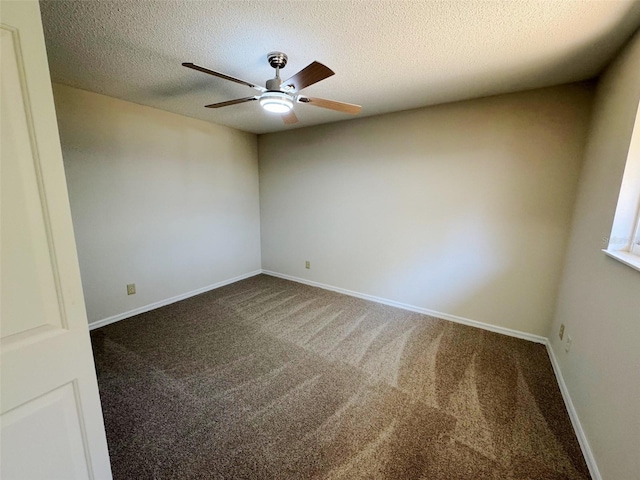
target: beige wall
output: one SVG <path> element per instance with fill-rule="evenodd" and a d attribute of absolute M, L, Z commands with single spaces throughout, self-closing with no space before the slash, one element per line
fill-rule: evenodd
<path fill-rule="evenodd" d="M 512 94 L 267 135 L 259 136 L 262 265 L 265 269 L 403 303 L 546 337 L 551 323 L 589 119 L 592 91 L 589 85 L 579 84 Z M 311 270 L 305 270 L 305 260 L 311 261 Z"/>
<path fill-rule="evenodd" d="M 549 335 L 574 404 L 593 451 L 602 476 L 606 480 L 640 479 L 640 273 L 604 255 L 601 251 L 610 233 L 640 95 L 640 33 L 607 71 L 598 86 L 584 168 L 580 183 L 566 265 L 559 297 L 557 314 Z M 557 334 L 560 323 L 564 323 L 573 340 L 570 352 L 565 353 Z"/>
<path fill-rule="evenodd" d="M 254 135 L 65 86 L 54 85 L 54 93 L 84 291 L 90 323 L 260 269 L 260 250 L 257 142 Z M 126 296 L 127 283 L 136 283 L 137 295 Z"/>

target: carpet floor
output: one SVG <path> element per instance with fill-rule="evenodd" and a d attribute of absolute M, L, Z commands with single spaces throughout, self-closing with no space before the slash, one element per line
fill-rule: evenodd
<path fill-rule="evenodd" d="M 91 335 L 114 479 L 425 479 L 590 479 L 544 345 L 537 344 L 264 275 L 260 275 L 93 331 Z"/>

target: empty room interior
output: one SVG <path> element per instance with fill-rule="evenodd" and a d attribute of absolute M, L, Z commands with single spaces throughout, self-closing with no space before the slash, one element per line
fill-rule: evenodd
<path fill-rule="evenodd" d="M 640 1 L 408 1 L 2 1 L 2 426 L 2 478 L 227 479 L 447 479 L 640 480 Z"/>

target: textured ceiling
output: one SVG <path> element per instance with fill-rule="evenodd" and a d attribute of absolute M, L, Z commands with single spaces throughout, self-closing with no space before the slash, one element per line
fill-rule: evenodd
<path fill-rule="evenodd" d="M 286 78 L 316 59 L 334 70 L 336 75 L 304 90 L 307 95 L 361 104 L 363 116 L 586 79 L 596 76 L 640 24 L 640 3 L 632 1 L 537 1 L 523 0 L 489 1 L 480 0 L 438 1 L 159 1 L 95 1 L 46 0 L 40 3 L 53 81 L 251 132 L 260 133 L 349 119 L 349 115 L 301 104 L 295 106 L 300 123 L 286 127 L 278 116 L 265 112 L 254 102 L 214 110 L 202 108 L 205 104 L 252 95 L 257 91 L 182 67 L 181 62 L 192 62 L 262 85 L 274 72 L 266 61 L 266 53 L 277 49 L 288 54 L 290 60 L 281 77 Z"/>

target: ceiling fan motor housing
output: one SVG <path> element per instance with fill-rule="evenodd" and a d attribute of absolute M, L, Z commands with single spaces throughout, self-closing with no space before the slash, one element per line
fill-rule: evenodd
<path fill-rule="evenodd" d="M 280 91 L 281 81 L 282 80 L 278 77 L 266 81 L 266 89 L 269 91 Z"/>

